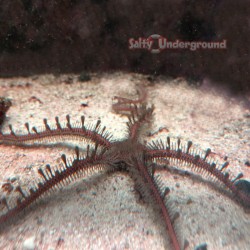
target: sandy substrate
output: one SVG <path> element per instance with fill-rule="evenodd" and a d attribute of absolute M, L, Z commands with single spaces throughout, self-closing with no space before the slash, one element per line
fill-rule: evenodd
<path fill-rule="evenodd" d="M 196 147 L 202 149 L 211 148 L 214 156 L 221 164 L 225 158 L 230 162 L 229 172 L 235 177 L 239 172 L 244 173 L 244 178 L 250 180 L 250 168 L 245 163 L 250 160 L 250 111 L 246 105 L 245 99 L 230 96 L 226 90 L 211 88 L 208 79 L 202 87 L 191 87 L 182 79 L 167 79 L 159 78 L 152 82 L 142 75 L 116 73 L 107 75 L 92 75 L 91 81 L 79 82 L 76 76 L 57 76 L 48 75 L 24 78 L 0 79 L 0 95 L 11 98 L 13 104 L 9 110 L 3 128 L 3 132 L 8 132 L 8 124 L 12 124 L 15 130 L 25 131 L 24 123 L 29 122 L 31 126 L 43 126 L 43 118 L 47 118 L 50 124 L 55 124 L 54 117 L 58 116 L 63 123 L 66 115 L 70 114 L 72 121 L 79 121 L 81 115 L 85 115 L 87 123 L 95 123 L 99 118 L 118 141 L 126 136 L 126 117 L 115 114 L 111 108 L 113 96 L 136 98 L 136 85 L 143 85 L 148 93 L 148 102 L 155 105 L 155 115 L 150 131 L 145 134 L 145 140 L 164 138 L 168 135 L 174 138 L 180 137 L 184 144 L 190 139 Z M 150 205 L 139 201 L 134 190 L 134 184 L 127 174 L 118 172 L 113 174 L 97 175 L 81 180 L 45 197 L 24 214 L 13 224 L 7 227 L 0 236 L 0 249 L 150 249 L 170 249 L 169 240 L 164 229 L 158 223 L 159 219 Z M 200 181 L 162 171 L 160 174 L 163 181 L 171 190 L 169 199 L 174 211 L 178 211 L 180 216 L 176 221 L 176 228 L 182 242 L 189 241 L 189 250 L 203 243 L 207 243 L 207 249 L 249 249 L 250 243 L 250 214 L 241 206 L 226 196 Z M 63 148 L 47 148 L 25 149 L 0 145 L 0 183 L 11 177 L 16 178 L 27 186 L 37 174 L 36 168 L 48 164 L 54 165 L 60 162 L 60 157 L 63 152 L 72 157 L 74 151 Z M 162 132 L 156 133 L 160 127 Z"/>

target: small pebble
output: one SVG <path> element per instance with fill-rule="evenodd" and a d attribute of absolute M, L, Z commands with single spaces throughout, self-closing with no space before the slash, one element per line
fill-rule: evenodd
<path fill-rule="evenodd" d="M 34 250 L 35 248 L 35 237 L 34 236 L 27 238 L 23 243 L 23 250 Z"/>
<path fill-rule="evenodd" d="M 225 212 L 225 210 L 223 206 L 219 206 L 219 209 L 224 212 Z"/>
<path fill-rule="evenodd" d="M 51 235 L 54 235 L 56 231 L 57 230 L 53 229 L 49 231 L 50 236 Z"/>
<path fill-rule="evenodd" d="M 207 243 L 203 243 L 198 246 L 196 248 L 195 246 L 195 250 L 207 250 Z"/>
<path fill-rule="evenodd" d="M 184 245 L 184 249 L 187 249 L 189 246 L 189 241 L 186 239 L 185 238 Z"/>
<path fill-rule="evenodd" d="M 88 72 L 82 71 L 78 78 L 79 81 L 82 82 L 90 81 L 91 79 L 91 77 Z"/>
<path fill-rule="evenodd" d="M 14 182 L 20 178 L 17 176 L 12 176 L 8 178 L 11 182 Z"/>
<path fill-rule="evenodd" d="M 246 166 L 250 167 L 250 161 L 246 161 L 245 164 Z"/>
<path fill-rule="evenodd" d="M 240 180 L 239 180 L 235 182 L 235 186 L 240 190 L 248 195 L 250 195 L 250 182 L 246 180 L 242 179 Z"/>

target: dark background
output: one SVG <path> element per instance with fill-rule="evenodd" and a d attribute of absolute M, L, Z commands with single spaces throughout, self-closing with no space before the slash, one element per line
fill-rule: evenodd
<path fill-rule="evenodd" d="M 176 77 L 185 77 L 189 79 L 201 81 L 207 76 L 219 85 L 227 85 L 236 93 L 250 91 L 250 63 L 249 58 L 250 36 L 250 0 L 200 0 L 196 1 L 186 0 L 147 0 L 143 1 L 125 0 L 89 0 L 85 1 L 71 0 L 52 1 L 34 0 L 0 0 L 0 77 L 22 76 L 43 73 L 79 73 L 83 71 L 111 71 L 118 70 L 156 75 L 161 74 Z M 128 38 L 148 37 L 153 34 L 159 34 L 173 41 L 177 39 L 187 41 L 214 41 L 227 39 L 227 50 L 199 50 L 195 51 L 183 50 L 167 50 L 156 55 L 144 50 L 138 50 L 132 51 L 128 49 Z"/>

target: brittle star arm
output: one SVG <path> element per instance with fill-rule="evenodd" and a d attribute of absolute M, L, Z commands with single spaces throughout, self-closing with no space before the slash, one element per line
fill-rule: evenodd
<path fill-rule="evenodd" d="M 139 157 L 135 157 L 133 158 L 132 159 L 133 163 L 136 168 L 136 170 L 131 169 L 132 173 L 134 172 L 132 171 L 138 171 L 139 173 L 138 177 L 139 176 L 143 178 L 144 179 L 144 183 L 150 191 L 151 196 L 155 200 L 156 204 L 160 209 L 161 213 L 162 216 L 171 240 L 173 246 L 175 250 L 181 250 L 180 246 L 170 215 L 170 213 L 165 200 L 166 195 L 170 192 L 169 188 L 163 188 L 163 184 L 161 182 L 159 178 L 155 178 L 154 175 L 154 171 L 150 173 L 150 170 Z M 134 179 L 134 174 L 132 174 L 132 179 L 133 177 Z"/>
<path fill-rule="evenodd" d="M 243 177 L 242 173 L 238 174 L 238 176 L 234 178 L 230 178 L 229 172 L 223 172 L 230 163 L 226 162 L 219 169 L 215 163 L 210 161 L 207 159 L 212 150 L 207 149 L 203 157 L 202 155 L 196 154 L 190 150 L 192 143 L 191 141 L 188 142 L 186 147 L 181 146 L 180 139 L 178 139 L 176 144 L 171 144 L 168 136 L 165 144 L 162 140 L 154 141 L 148 144 L 146 152 L 146 159 L 151 161 L 159 159 L 163 159 L 180 163 L 177 165 L 186 165 L 191 168 L 200 172 L 203 173 L 209 174 L 221 183 L 222 183 L 232 192 L 236 199 L 240 199 L 246 206 L 250 206 L 250 196 L 246 193 L 238 189 L 236 185 L 235 186 L 235 181 Z"/>
<path fill-rule="evenodd" d="M 126 98 L 116 96 L 112 99 L 117 100 L 117 103 L 113 104 L 112 107 L 115 112 L 119 113 L 129 111 L 127 112 L 132 112 L 130 111 L 134 110 L 134 106 L 140 104 L 144 103 L 147 97 L 147 94 L 145 88 L 141 87 L 143 86 L 138 86 L 137 89 L 138 97 L 139 98 L 134 100 Z"/>
<path fill-rule="evenodd" d="M 71 139 L 78 139 L 89 142 L 96 143 L 106 148 L 109 148 L 111 144 L 110 140 L 112 136 L 106 131 L 106 127 L 101 128 L 100 124 L 100 120 L 97 121 L 96 125 L 92 126 L 85 126 L 84 122 L 85 120 L 84 116 L 81 116 L 81 123 L 75 125 L 71 125 L 70 121 L 70 117 L 69 115 L 65 116 L 67 121 L 66 126 L 62 126 L 59 121 L 58 117 L 55 117 L 56 127 L 52 128 L 51 129 L 47 122 L 47 119 L 44 120 L 45 129 L 39 131 L 34 126 L 31 133 L 28 123 L 24 123 L 28 133 L 22 134 L 16 134 L 13 129 L 11 125 L 9 125 L 10 130 L 10 134 L 4 134 L 0 132 L 0 144 L 14 145 L 19 146 L 30 146 L 41 145 L 53 142 L 57 143 L 63 141 Z"/>
<path fill-rule="evenodd" d="M 5 183 L 2 187 L 2 191 L 16 192 L 19 196 L 16 200 L 16 202 L 9 203 L 7 198 L 3 196 L 0 200 L 0 207 L 4 208 L 0 215 L 0 230 L 2 225 L 14 216 L 18 215 L 22 211 L 31 205 L 40 198 L 46 194 L 60 186 L 64 186 L 89 173 L 111 170 L 109 162 L 111 160 L 107 158 L 105 153 L 107 149 L 103 149 L 100 153 L 97 153 L 97 147 L 98 147 L 97 143 L 95 148 L 91 153 L 88 145 L 86 156 L 82 158 L 79 155 L 79 150 L 76 146 L 76 156 L 73 161 L 67 161 L 65 155 L 62 155 L 62 160 L 64 164 L 53 168 L 48 164 L 44 169 L 40 168 L 38 170 L 39 176 L 40 174 L 40 179 L 36 181 L 36 184 L 28 189 L 24 188 L 19 185 L 17 187 L 13 188 L 10 183 Z"/>
<path fill-rule="evenodd" d="M 131 112 L 131 114 L 132 115 L 128 116 L 129 122 L 127 122 L 128 132 L 128 137 L 132 140 L 136 141 L 139 137 L 140 135 L 140 131 L 145 123 L 149 123 L 151 119 L 154 108 L 154 106 L 150 107 L 147 107 L 143 105 L 139 107 L 135 106 L 135 110 Z"/>
<path fill-rule="evenodd" d="M 154 108 L 154 106 L 150 107 L 147 107 L 145 103 L 147 96 L 145 89 L 140 86 L 137 89 L 138 95 L 138 99 L 134 100 L 115 96 L 114 99 L 117 100 L 117 103 L 113 104 L 112 107 L 115 112 L 119 114 L 124 114 L 128 117 L 129 121 L 127 122 L 128 134 L 129 138 L 134 141 L 138 139 L 139 135 L 140 135 L 139 132 L 144 124 L 150 122 Z"/>

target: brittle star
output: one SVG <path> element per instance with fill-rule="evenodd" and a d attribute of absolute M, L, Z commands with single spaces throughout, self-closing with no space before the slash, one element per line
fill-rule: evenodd
<path fill-rule="evenodd" d="M 127 128 L 127 138 L 121 141 L 112 140 L 111 134 L 106 131 L 106 127 L 101 127 L 101 122 L 99 119 L 93 128 L 85 125 L 85 117 L 82 115 L 80 125 L 72 125 L 70 121 L 70 115 L 65 116 L 67 121 L 66 126 L 62 126 L 59 121 L 58 117 L 55 118 L 56 126 L 52 129 L 48 124 L 47 119 L 44 119 L 45 128 L 39 132 L 34 126 L 31 131 L 29 124 L 25 124 L 28 133 L 23 134 L 16 134 L 10 124 L 10 134 L 0 133 L 0 144 L 6 145 L 25 146 L 33 146 L 43 144 L 48 144 L 52 141 L 57 142 L 77 138 L 84 141 L 91 141 L 94 145 L 94 149 L 87 145 L 87 150 L 84 156 L 81 155 L 79 147 L 75 147 L 75 156 L 73 160 L 67 160 L 64 154 L 61 157 L 63 165 L 54 168 L 47 164 L 45 168 L 39 168 L 38 172 L 41 178 L 36 181 L 37 184 L 28 190 L 20 185 L 14 187 L 11 182 L 7 182 L 2 185 L 2 191 L 7 194 L 0 199 L 0 205 L 3 209 L 3 213 L 0 216 L 0 221 L 1 229 L 11 219 L 30 206 L 45 194 L 62 184 L 66 185 L 82 177 L 87 173 L 93 171 L 126 171 L 135 182 L 136 189 L 144 200 L 151 203 L 159 209 L 159 212 L 169 236 L 173 249 L 177 250 L 185 247 L 185 244 L 179 240 L 174 225 L 176 214 L 173 217 L 168 201 L 168 196 L 171 190 L 163 184 L 159 177 L 155 175 L 156 170 L 161 169 L 161 160 L 169 163 L 174 162 L 180 165 L 185 165 L 194 170 L 211 175 L 215 179 L 224 184 L 227 189 L 240 201 L 248 206 L 250 205 L 250 196 L 238 188 L 235 184 L 243 175 L 239 174 L 236 178 L 231 178 L 225 170 L 230 163 L 226 162 L 219 168 L 214 162 L 209 159 L 212 150 L 208 149 L 202 154 L 192 150 L 192 142 L 188 141 L 187 145 L 182 145 L 180 139 L 175 142 L 171 142 L 170 137 L 166 137 L 166 141 L 160 140 L 154 140 L 146 144 L 140 142 L 140 138 L 142 127 L 151 122 L 154 108 L 155 107 L 146 105 L 146 100 L 147 96 L 145 90 L 138 88 L 139 97 L 136 101 L 120 97 L 115 97 L 116 102 L 113 106 L 113 110 L 119 114 L 124 114 L 128 117 Z M 7 196 L 14 192 L 19 195 L 15 204 L 9 204 Z"/>

